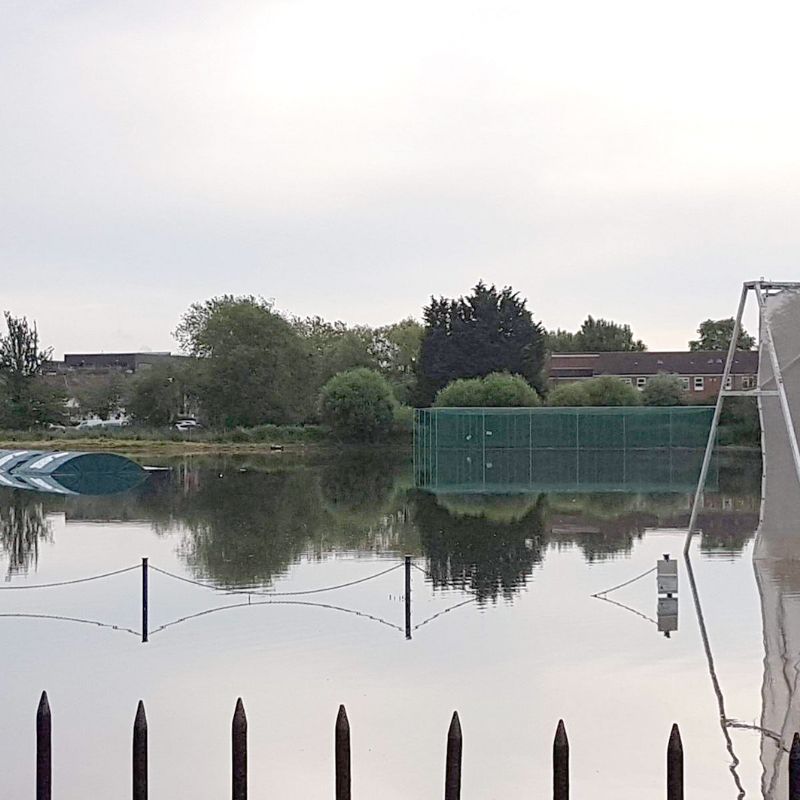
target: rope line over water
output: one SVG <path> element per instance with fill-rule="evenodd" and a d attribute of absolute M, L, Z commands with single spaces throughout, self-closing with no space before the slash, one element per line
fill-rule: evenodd
<path fill-rule="evenodd" d="M 226 610 L 261 605 L 295 605 L 333 610 L 370 620 L 407 635 L 411 628 L 398 625 L 383 618 L 355 609 L 324 603 L 300 600 L 274 599 L 310 595 L 342 589 L 364 583 L 388 574 L 406 566 L 405 560 L 367 576 L 338 584 L 311 589 L 281 592 L 252 589 L 227 589 L 180 575 L 161 568 L 143 559 L 142 563 L 105 573 L 72 580 L 41 584 L 6 586 L 0 589 L 40 589 L 79 584 L 111 577 L 138 570 L 149 570 L 181 582 L 227 595 L 247 596 L 247 602 L 232 603 L 207 609 L 172 620 L 151 631 L 149 635 L 154 635 L 179 624 Z M 94 620 L 51 614 L 16 612 L 0 612 L 0 618 L 36 619 L 72 622 L 117 630 L 139 637 L 147 641 L 146 611 L 144 611 L 143 633 L 126 627 Z M 430 616 L 413 627 L 415 631 L 453 610 L 479 601 L 478 593 L 466 587 L 459 588 L 470 597 Z M 433 576 L 417 564 L 410 562 L 411 566 L 420 572 L 429 580 L 433 580 Z M 143 597 L 143 608 L 147 608 Z M 253 598 L 265 598 L 254 601 Z"/>
<path fill-rule="evenodd" d="M 73 585 L 99 580 L 129 572 L 135 570 L 141 569 L 141 565 L 137 564 L 129 567 L 102 574 L 71 580 L 42 584 L 25 584 L 0 586 L 0 591 L 13 590 L 40 589 L 52 588 Z"/>
<path fill-rule="evenodd" d="M 657 567 L 653 567 L 645 572 L 631 579 L 606 590 L 592 594 L 591 596 L 597 598 L 604 599 L 603 596 L 622 588 L 635 582 L 657 571 Z"/>
<path fill-rule="evenodd" d="M 131 634 L 137 637 L 141 636 L 140 632 L 126 627 L 98 621 L 59 615 L 53 615 L 34 613 L 15 613 L 0 613 L 0 617 L 7 618 L 41 619 L 72 622 L 91 625 L 104 628 L 112 629 Z"/>
<path fill-rule="evenodd" d="M 382 618 L 352 609 L 328 604 L 305 601 L 279 601 L 263 600 L 255 602 L 230 604 L 209 609 L 189 615 L 180 618 L 164 624 L 152 631 L 150 635 L 152 636 L 167 629 L 185 622 L 225 610 L 256 606 L 275 605 L 294 605 L 320 608 L 337 611 L 368 619 L 380 623 L 400 632 L 403 632 L 403 628 Z"/>
<path fill-rule="evenodd" d="M 369 581 L 394 571 L 404 566 L 403 561 L 372 575 L 335 585 L 313 589 L 284 592 L 279 592 L 255 589 L 250 590 L 244 589 L 227 589 L 215 586 L 178 575 L 162 569 L 150 564 L 150 569 L 169 577 L 196 586 L 231 595 L 244 595 L 278 597 L 308 595 L 326 592 L 345 588 Z"/>

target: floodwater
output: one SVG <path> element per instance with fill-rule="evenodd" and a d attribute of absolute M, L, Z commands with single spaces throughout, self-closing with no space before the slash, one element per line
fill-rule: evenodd
<path fill-rule="evenodd" d="M 221 798 L 230 793 L 230 722 L 237 696 L 244 700 L 249 722 L 250 796 L 321 800 L 333 794 L 333 730 L 339 703 L 345 703 L 351 724 L 354 798 L 433 800 L 442 796 L 446 734 L 452 711 L 458 709 L 464 734 L 463 799 L 549 796 L 552 740 L 558 720 L 564 718 L 570 740 L 573 793 L 596 800 L 663 796 L 666 745 L 672 722 L 679 722 L 684 744 L 687 794 L 694 798 L 776 797 L 786 758 L 771 720 L 791 720 L 793 681 L 790 656 L 764 652 L 786 641 L 767 624 L 781 598 L 798 596 L 800 581 L 780 569 L 753 570 L 752 552 L 759 516 L 760 460 L 747 455 L 722 459 L 716 488 L 706 494 L 691 561 L 708 649 L 681 553 L 691 500 L 690 491 L 490 495 L 418 491 L 408 456 L 375 452 L 301 458 L 283 453 L 260 457 L 184 458 L 161 463 L 169 467 L 132 491 L 100 497 L 64 497 L 0 489 L 0 764 L 3 798 L 31 797 L 35 776 L 34 720 L 40 692 L 47 689 L 53 714 L 54 796 L 62 800 L 130 795 L 130 736 L 138 699 L 145 700 L 149 724 L 151 798 Z M 664 553 L 679 559 L 678 615 L 658 615 L 655 575 L 649 574 L 601 598 L 592 596 L 651 570 Z M 141 558 L 149 558 L 149 642 L 141 643 Z M 411 638 L 406 637 L 403 559 L 412 555 Z M 76 580 L 129 567 L 136 569 L 92 581 L 45 588 L 17 588 Z"/>

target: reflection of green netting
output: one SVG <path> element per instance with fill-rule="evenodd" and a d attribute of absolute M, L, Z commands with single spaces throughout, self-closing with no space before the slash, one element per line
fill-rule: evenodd
<path fill-rule="evenodd" d="M 691 491 L 696 484 L 713 414 L 712 407 L 616 407 L 612 408 L 447 408 L 425 409 L 416 411 L 414 452 L 416 481 L 419 487 L 451 491 L 512 491 L 537 489 L 570 490 L 584 488 L 596 490 Z"/>

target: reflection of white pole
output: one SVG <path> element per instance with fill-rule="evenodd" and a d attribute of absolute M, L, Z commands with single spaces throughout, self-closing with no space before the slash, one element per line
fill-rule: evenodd
<path fill-rule="evenodd" d="M 724 398 L 724 388 L 731 369 L 735 353 L 749 286 L 744 284 L 742 290 L 738 310 L 733 329 L 715 408 L 697 487 L 694 498 L 684 549 L 684 553 L 688 553 L 692 535 L 695 529 L 700 502 L 715 444 L 717 431 Z"/>
<path fill-rule="evenodd" d="M 782 411 L 794 462 L 796 477 L 800 483 L 800 452 L 783 379 L 782 373 L 774 343 L 771 322 L 765 309 L 761 283 L 757 283 L 755 289 L 760 311 L 760 316 L 762 320 L 767 339 L 767 349 L 769 350 L 774 379 L 776 384 Z"/>

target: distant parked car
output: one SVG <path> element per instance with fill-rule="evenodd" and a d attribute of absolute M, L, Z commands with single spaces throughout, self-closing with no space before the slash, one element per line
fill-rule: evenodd
<path fill-rule="evenodd" d="M 64 432 L 68 429 L 65 425 L 53 423 L 48 423 L 46 427 L 47 431 L 58 432 Z"/>
<path fill-rule="evenodd" d="M 175 427 L 178 431 L 185 432 L 189 432 L 193 430 L 197 430 L 203 427 L 196 419 L 189 418 L 179 420 L 175 423 Z"/>
<path fill-rule="evenodd" d="M 95 418 L 96 419 L 82 420 L 76 427 L 77 430 L 104 429 L 118 429 L 129 425 L 128 420 L 124 419 L 117 419 L 103 420 Z"/>

